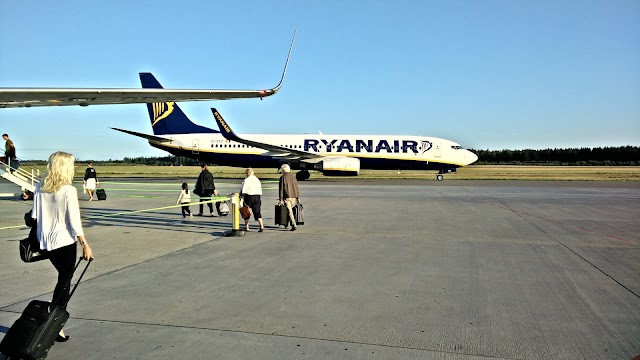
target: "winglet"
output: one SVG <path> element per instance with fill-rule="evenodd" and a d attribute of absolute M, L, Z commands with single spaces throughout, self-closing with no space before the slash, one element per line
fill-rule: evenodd
<path fill-rule="evenodd" d="M 240 138 L 234 133 L 230 127 L 215 108 L 211 108 L 211 110 L 220 130 L 222 134 L 227 140 L 236 141 Z"/>
<path fill-rule="evenodd" d="M 294 34 L 292 40 L 288 54 L 285 64 L 284 70 L 279 84 L 274 88 L 269 90 L 263 90 L 264 96 L 268 96 L 273 95 L 278 92 L 281 87 L 283 84 L 288 66 L 294 43 L 297 31 L 297 30 L 298 29 L 294 30 Z"/>

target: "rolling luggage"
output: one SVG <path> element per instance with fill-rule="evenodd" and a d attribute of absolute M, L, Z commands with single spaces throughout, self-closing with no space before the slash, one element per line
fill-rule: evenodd
<path fill-rule="evenodd" d="M 96 189 L 95 192 L 98 199 L 99 200 L 106 200 L 107 196 L 105 190 L 103 189 Z"/>
<path fill-rule="evenodd" d="M 302 205 L 299 201 L 292 209 L 296 225 L 304 225 L 304 210 Z"/>
<path fill-rule="evenodd" d="M 275 207 L 275 225 L 279 226 L 280 225 L 287 227 L 289 222 L 289 218 L 287 206 L 283 204 L 281 205 L 277 204 Z"/>
<path fill-rule="evenodd" d="M 69 317 L 69 313 L 64 309 L 69 300 L 68 298 L 63 305 L 37 300 L 31 301 L 25 309 L 19 319 L 14 323 L 0 343 L 0 352 L 9 358 L 23 359 L 27 360 L 44 359 L 59 333 L 64 326 Z M 69 298 L 73 295 L 82 277 L 86 271 L 91 261 L 90 259 L 83 271 L 70 294 Z M 74 270 L 78 267 L 83 258 L 80 258 Z"/>

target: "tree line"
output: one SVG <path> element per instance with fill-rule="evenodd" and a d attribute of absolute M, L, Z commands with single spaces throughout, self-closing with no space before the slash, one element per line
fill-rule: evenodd
<path fill-rule="evenodd" d="M 128 164 L 162 166 L 194 166 L 199 165 L 203 162 L 186 157 L 176 156 L 165 156 L 163 157 L 126 157 L 122 160 L 110 160 L 105 162 L 116 164 Z"/>
<path fill-rule="evenodd" d="M 560 148 L 512 150 L 507 149 L 501 150 L 482 150 L 468 149 L 478 155 L 479 159 L 475 164 L 486 165 L 510 164 L 517 165 L 557 165 L 586 166 L 640 166 L 640 147 L 634 146 L 622 146 L 616 147 L 574 148 Z M 201 162 L 190 158 L 170 156 L 162 157 L 126 157 L 121 160 L 93 161 L 96 163 L 127 164 L 163 166 L 198 166 Z"/>
<path fill-rule="evenodd" d="M 640 166 L 640 147 L 634 146 L 622 146 L 618 147 L 573 148 L 560 149 L 556 148 L 540 149 L 508 150 L 480 150 L 468 149 L 477 154 L 479 158 L 477 164 L 512 164 L 535 165 L 561 165 L 584 166 Z"/>

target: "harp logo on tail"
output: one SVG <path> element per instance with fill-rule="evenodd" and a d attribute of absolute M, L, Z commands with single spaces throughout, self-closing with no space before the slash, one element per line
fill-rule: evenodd
<path fill-rule="evenodd" d="M 173 111 L 175 102 L 169 102 L 165 103 L 152 103 L 153 113 L 153 121 L 152 126 L 154 126 L 160 121 L 164 119 L 170 115 Z"/>

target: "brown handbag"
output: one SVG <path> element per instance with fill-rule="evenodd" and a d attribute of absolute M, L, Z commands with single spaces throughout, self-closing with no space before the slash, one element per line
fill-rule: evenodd
<path fill-rule="evenodd" d="M 241 207 L 240 208 L 240 213 L 242 217 L 242 218 L 246 220 L 250 218 L 251 214 L 251 210 L 249 206 L 245 205 Z"/>

